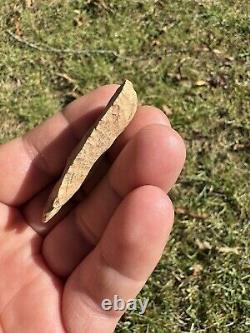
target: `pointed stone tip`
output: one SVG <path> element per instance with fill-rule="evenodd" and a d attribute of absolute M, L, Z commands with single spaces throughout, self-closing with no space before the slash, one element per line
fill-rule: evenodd
<path fill-rule="evenodd" d="M 49 209 L 49 210 L 44 209 L 44 211 L 42 217 L 42 223 L 48 223 L 53 217 L 56 213 L 53 209 Z"/>
<path fill-rule="evenodd" d="M 48 215 L 49 214 L 44 214 L 46 215 L 43 215 L 42 219 L 42 223 L 47 224 L 45 223 L 49 222 L 50 218 Z"/>
<path fill-rule="evenodd" d="M 122 84 L 122 86 L 128 85 L 129 86 L 133 87 L 133 85 L 131 81 L 127 79 L 126 78 Z"/>

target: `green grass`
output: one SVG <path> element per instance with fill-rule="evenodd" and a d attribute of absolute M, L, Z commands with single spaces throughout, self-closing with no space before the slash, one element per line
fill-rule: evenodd
<path fill-rule="evenodd" d="M 218 0 L 197 0 L 127 1 L 123 0 L 53 1 L 33 1 L 33 6 L 29 7 L 29 1 L 1 1 L 0 46 L 0 141 L 3 142 L 22 133 L 36 125 L 75 98 L 100 85 L 115 82 L 120 83 L 125 77 L 133 81 L 142 103 L 153 104 L 161 107 L 168 106 L 172 111 L 170 118 L 173 125 L 185 138 L 188 152 L 186 166 L 177 186 L 170 192 L 176 207 L 176 223 L 166 251 L 159 265 L 141 293 L 142 297 L 150 297 L 150 304 L 144 316 L 140 316 L 136 313 L 127 313 L 116 332 L 168 332 L 245 333 L 250 331 L 250 310 L 249 216 L 250 188 L 249 184 L 250 96 L 250 5 L 248 1 Z"/>

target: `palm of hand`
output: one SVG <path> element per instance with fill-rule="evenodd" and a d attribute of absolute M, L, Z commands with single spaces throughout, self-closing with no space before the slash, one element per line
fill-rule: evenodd
<path fill-rule="evenodd" d="M 0 307 L 2 330 L 0 325 L 0 333 L 13 332 L 64 332 L 62 324 L 60 309 L 60 305 L 63 289 L 63 284 L 49 269 L 46 265 L 40 251 L 42 239 L 30 228 L 25 226 L 25 222 L 19 211 L 6 205 L 0 204 L 1 226 L 1 230 L 0 237 L 1 249 L 0 270 L 1 274 L 0 285 Z"/>
<path fill-rule="evenodd" d="M 68 154 L 76 142 L 75 136 L 81 137 L 115 90 L 117 86 L 106 86 L 98 89 L 74 102 L 65 109 L 63 114 L 59 113 L 21 139 L 17 139 L 0 147 L 0 247 L 0 333 L 47 332 L 60 333 L 97 332 L 112 333 L 122 313 L 103 311 L 100 307 L 101 300 L 105 298 L 112 299 L 115 294 L 126 300 L 136 296 L 159 260 L 170 231 L 173 220 L 173 211 L 171 203 L 164 191 L 168 191 L 174 184 L 182 168 L 185 157 L 185 150 L 182 140 L 170 126 L 165 116 L 155 107 L 140 107 L 135 117 L 130 125 L 114 144 L 98 169 L 89 186 L 88 192 L 80 201 L 53 229 L 42 236 L 38 234 L 28 225 L 39 226 L 43 208 L 53 183 L 62 169 Z"/>

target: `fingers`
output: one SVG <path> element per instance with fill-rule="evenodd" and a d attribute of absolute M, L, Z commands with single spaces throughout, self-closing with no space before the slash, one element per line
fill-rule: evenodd
<path fill-rule="evenodd" d="M 83 202 L 78 205 L 75 214 L 78 224 L 84 234 L 88 234 L 89 240 L 93 243 L 99 240 L 106 226 L 114 211 L 119 204 L 122 198 L 135 188 L 146 184 L 157 186 L 163 190 L 168 192 L 176 181 L 182 169 L 185 157 L 185 149 L 183 141 L 177 133 L 171 128 L 161 125 L 151 125 L 142 129 L 127 145 L 120 154 L 112 166 L 107 174 Z"/>
<path fill-rule="evenodd" d="M 1 185 L 0 190 L 0 201 L 10 205 L 17 205 L 22 204 L 43 188 L 60 174 L 68 156 L 77 142 L 88 129 L 114 93 L 119 85 L 108 85 L 97 89 L 67 106 L 63 112 L 58 113 L 33 130 L 27 133 L 24 137 L 15 139 L 8 143 L 0 146 L 0 181 Z"/>
<path fill-rule="evenodd" d="M 137 111 L 133 119 L 125 130 L 117 139 L 108 151 L 107 154 L 111 162 L 113 162 L 131 138 L 132 138 L 143 128 L 149 125 L 155 124 L 159 124 L 171 127 L 169 119 L 165 115 L 161 110 L 153 106 L 143 105 L 145 106 L 139 106 Z"/>
<path fill-rule="evenodd" d="M 120 196 L 124 196 L 132 189 L 145 184 L 150 184 L 158 186 L 166 191 L 169 191 L 176 181 L 182 169 L 185 159 L 185 146 L 183 140 L 177 132 L 171 128 L 161 125 L 151 125 L 142 129 L 128 144 L 121 153 L 113 165 L 109 175 L 109 181 L 111 185 Z"/>
<path fill-rule="evenodd" d="M 135 297 L 143 286 L 159 260 L 169 235 L 173 221 L 173 209 L 170 200 L 162 190 L 153 186 L 144 186 L 136 189 L 126 196 L 114 214 L 99 244 L 75 270 L 66 284 L 62 305 L 62 309 L 65 320 L 66 330 L 71 333 L 83 331 L 87 333 L 97 332 L 108 333 L 113 331 L 122 312 L 111 311 L 107 312 L 100 307 L 103 299 L 113 300 L 116 294 L 125 301 Z"/>
<path fill-rule="evenodd" d="M 164 191 L 168 191 L 175 182 L 182 168 L 185 157 L 185 148 L 182 139 L 174 130 L 169 127 L 161 125 L 151 125 L 142 129 L 135 135 L 122 151 L 110 169 L 108 173 L 88 196 L 79 204 L 73 212 L 69 215 L 47 235 L 43 245 L 43 253 L 51 269 L 58 275 L 67 276 L 75 267 L 79 262 L 99 240 L 115 210 L 126 195 L 135 188 L 145 185 L 152 185 L 160 187 Z M 68 237 L 68 231 L 70 229 L 72 234 L 76 234 L 81 233 L 81 238 L 77 237 L 75 241 Z M 73 257 L 68 249 L 75 253 Z"/>
<path fill-rule="evenodd" d="M 84 183 L 84 187 L 82 187 L 81 191 L 84 195 L 89 193 L 99 182 L 108 170 L 112 161 L 117 157 L 119 153 L 127 143 L 139 130 L 148 125 L 153 124 L 160 124 L 170 126 L 169 121 L 162 111 L 154 107 L 144 106 L 140 106 L 133 119 L 126 129 L 124 131 L 117 139 L 112 146 L 104 156 L 98 160 L 91 170 L 90 173 Z M 42 213 L 52 187 L 46 189 L 37 195 L 29 202 L 24 206 L 23 212 L 28 222 L 35 230 L 41 234 L 46 234 L 55 224 L 54 219 L 48 223 L 41 223 Z"/>

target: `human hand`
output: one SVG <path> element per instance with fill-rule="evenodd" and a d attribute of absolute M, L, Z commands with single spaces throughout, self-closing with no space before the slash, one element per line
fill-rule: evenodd
<path fill-rule="evenodd" d="M 122 312 L 113 311 L 107 312 L 102 310 L 101 303 L 104 298 L 112 299 L 116 295 L 127 300 L 135 297 L 144 285 L 160 258 L 172 227 L 174 213 L 170 199 L 166 194 L 176 182 L 185 161 L 185 148 L 181 137 L 172 129 L 166 116 L 156 107 L 140 106 L 133 120 L 99 162 L 80 199 L 54 226 L 53 222 L 43 225 L 41 219 L 44 206 L 53 185 L 63 169 L 67 158 L 75 145 L 91 125 L 117 88 L 117 84 L 101 87 L 68 105 L 65 109 L 22 137 L 0 146 L 0 333 L 53 333 L 108 333 L 113 332 Z"/>

